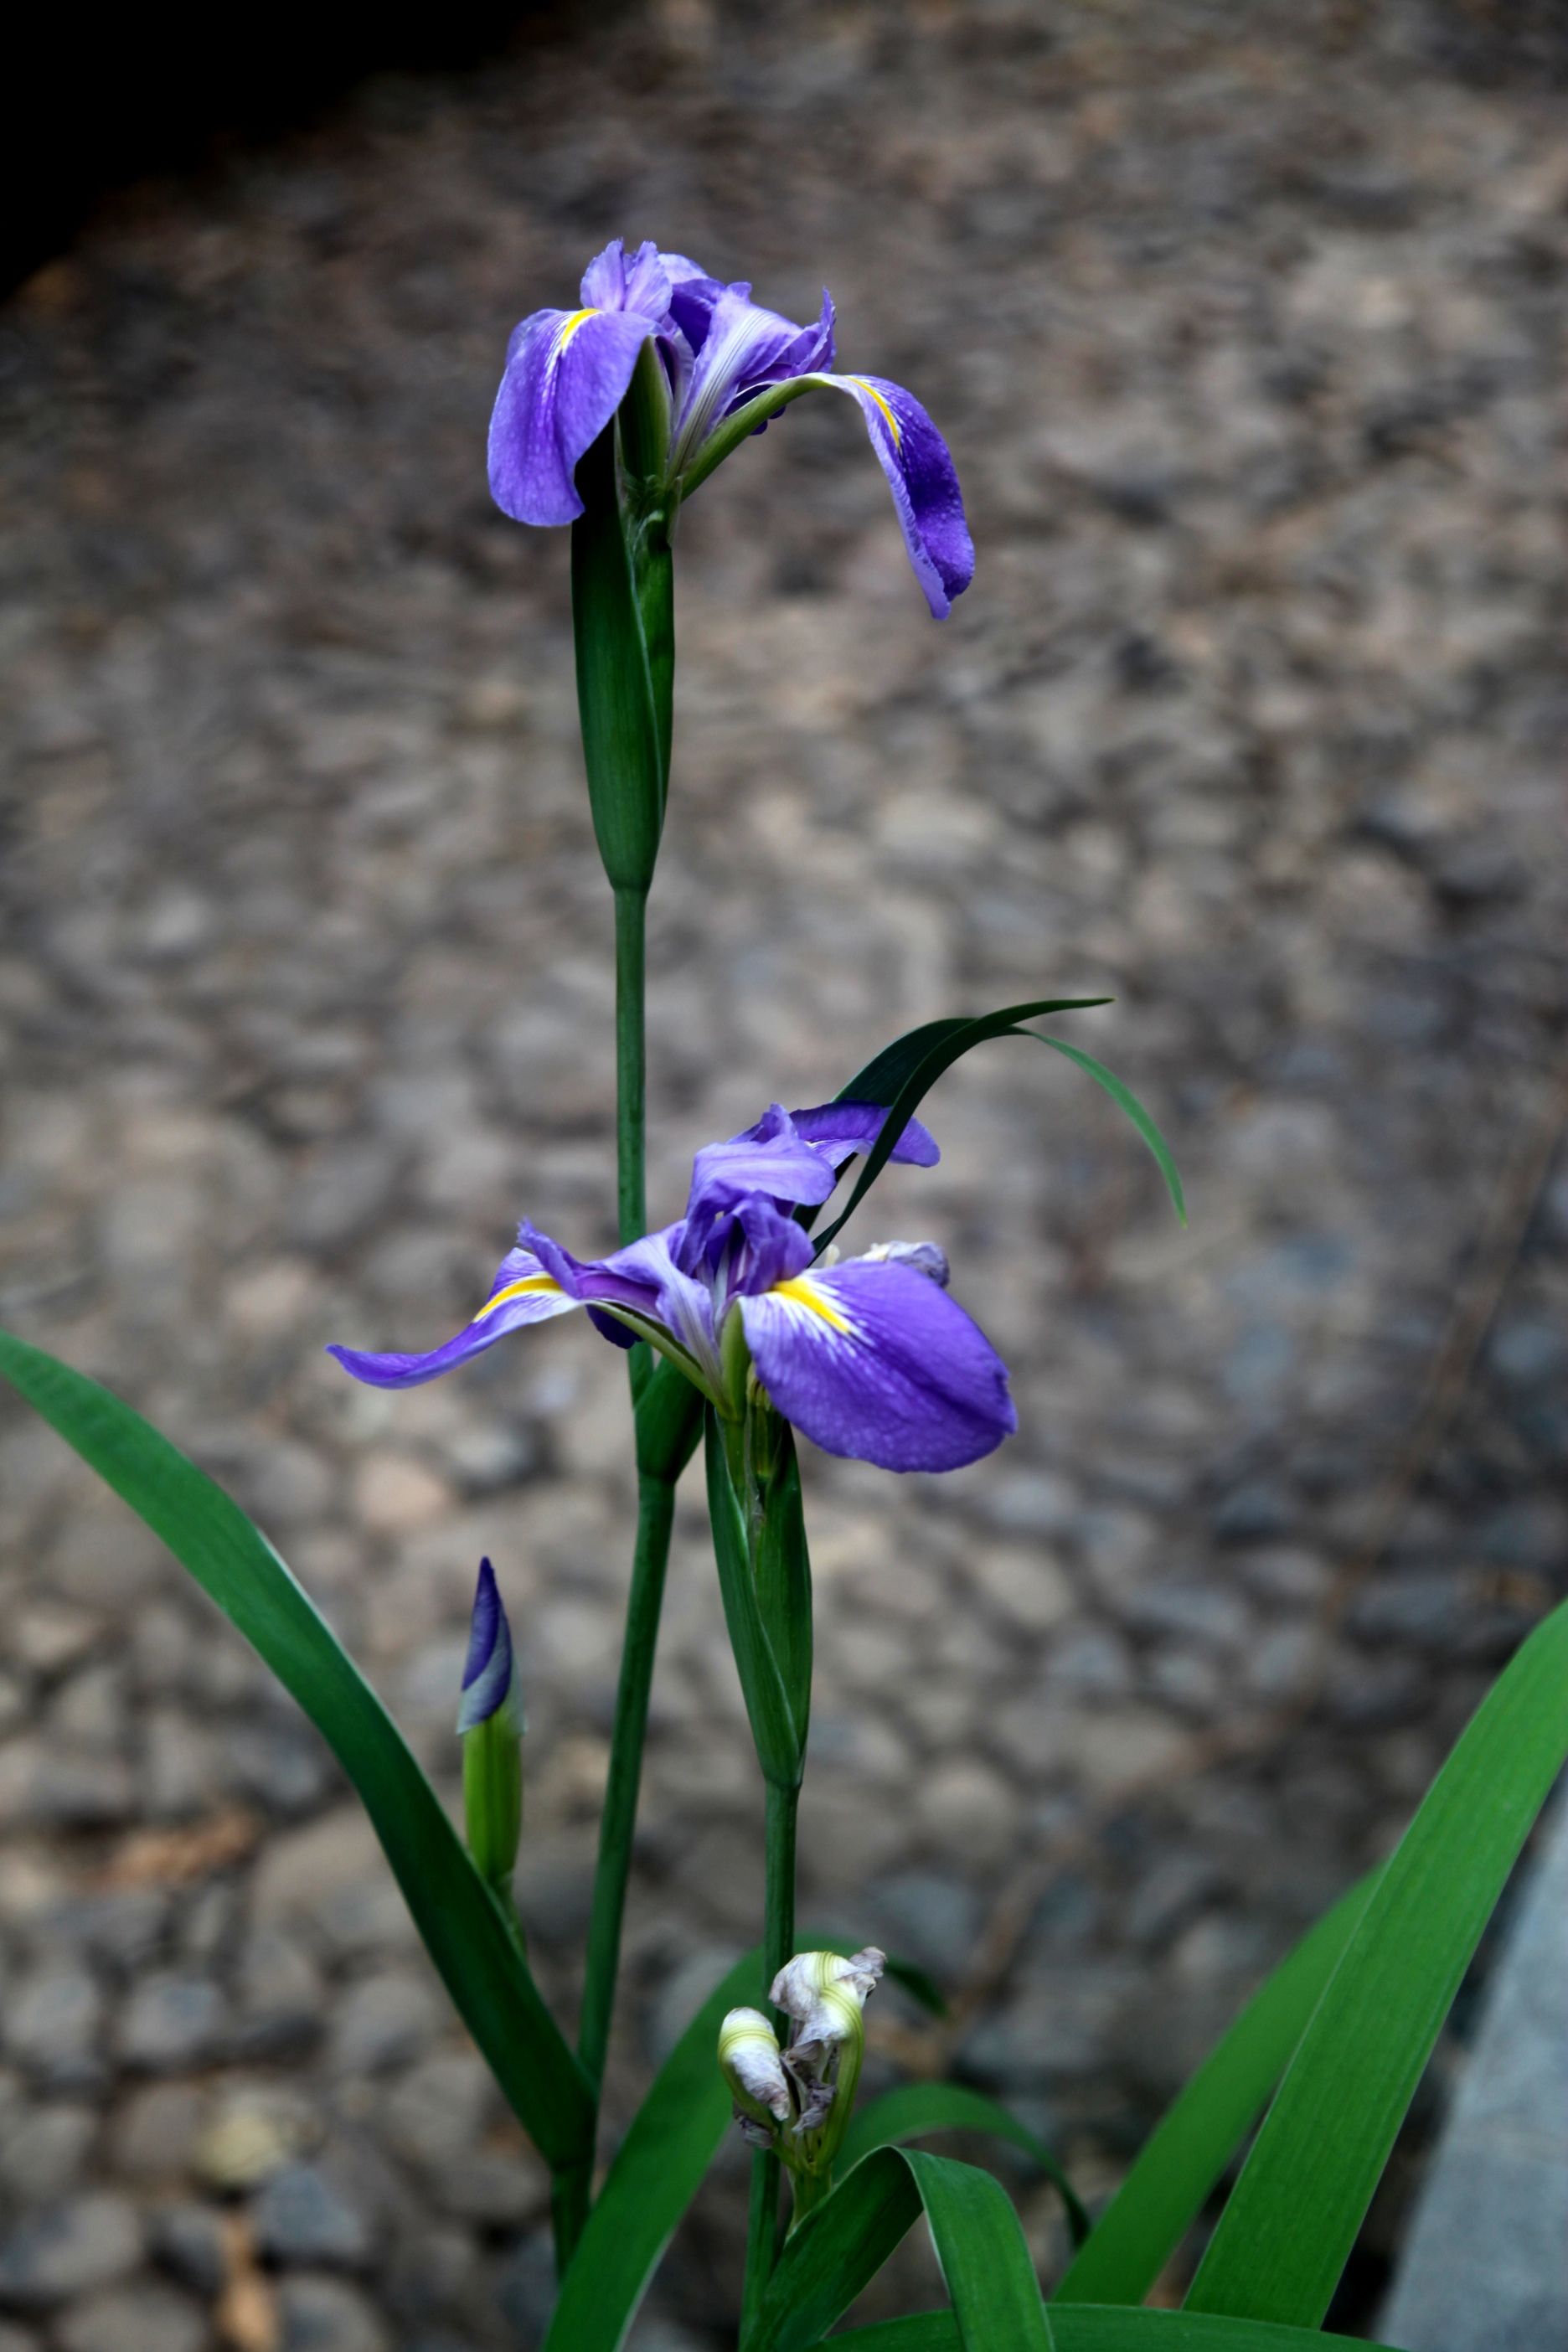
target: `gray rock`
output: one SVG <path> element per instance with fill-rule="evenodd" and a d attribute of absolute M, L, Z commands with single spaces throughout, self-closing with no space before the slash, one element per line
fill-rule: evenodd
<path fill-rule="evenodd" d="M 220 1987 L 209 1978 L 160 1970 L 137 1985 L 121 2017 L 116 2041 L 117 2053 L 125 2065 L 147 2073 L 177 2073 L 198 2067 L 215 2053 L 222 2040 L 226 2020 L 226 2005 Z"/>
<path fill-rule="evenodd" d="M 340 2168 L 313 2163 L 294 2163 L 279 2171 L 257 2196 L 250 2210 L 257 2247 L 261 2255 L 286 2266 L 321 2265 L 353 2269 L 367 2265 L 374 2254 L 375 2232 L 371 2217 L 354 2198 Z"/>
<path fill-rule="evenodd" d="M 362 2292 L 346 2282 L 331 2276 L 305 2276 L 286 2277 L 279 2284 L 278 2305 L 280 2326 L 279 2352 L 391 2352 L 391 2339 L 372 2305 Z"/>
<path fill-rule="evenodd" d="M 142 2256 L 142 2231 L 133 2208 L 123 2199 L 105 2193 L 89 2193 L 33 2214 L 0 2242 L 0 2306 L 26 2310 L 47 2310 L 71 2297 L 119 2282 L 137 2267 Z"/>
<path fill-rule="evenodd" d="M 96 2084 L 102 2073 L 100 2044 L 104 2003 L 97 1980 L 86 1969 L 53 1960 L 37 1967 L 19 1981 L 5 2005 L 4 2030 L 7 2052 L 26 2071 L 49 2085 L 63 2088 Z"/>
<path fill-rule="evenodd" d="M 174 2179 L 187 2170 L 202 2124 L 205 2103 L 204 2093 L 193 2084 L 155 2084 L 131 2095 L 114 2118 L 110 2137 L 110 2154 L 115 2171 L 137 2183 Z"/>
<path fill-rule="evenodd" d="M 17 2205 L 55 2202 L 76 2187 L 98 2128 L 99 2116 L 90 2106 L 61 2103 L 42 2105 L 18 2116 L 7 2116 L 0 2141 L 0 2185 Z"/>
<path fill-rule="evenodd" d="M 153 2283 L 137 2284 L 110 2289 L 72 2305 L 55 2323 L 55 2338 L 62 2352 L 201 2352 L 209 2340 L 205 2318 L 192 2302 L 170 2288 Z"/>
<path fill-rule="evenodd" d="M 385 1971 L 353 1985 L 339 1998 L 329 2042 L 328 2062 L 336 2072 L 350 2074 L 378 2073 L 406 2063 L 425 2052 L 445 2021 L 445 2009 L 426 1979 L 398 1971 Z"/>
<path fill-rule="evenodd" d="M 162 2207 L 155 2210 L 149 2224 L 149 2247 L 155 2261 L 204 2303 L 213 2303 L 222 2292 L 230 2269 L 220 2213 L 208 2205 L 189 2201 Z"/>
<path fill-rule="evenodd" d="M 384 2110 L 386 2134 L 394 2147 L 414 2161 L 437 2168 L 454 2162 L 479 2146 L 498 2106 L 499 2095 L 488 2069 L 474 2053 L 458 2052 L 432 2056 L 409 2070 L 391 2091 Z"/>
<path fill-rule="evenodd" d="M 972 1961 L 981 1922 L 981 1906 L 974 1888 L 959 1878 L 917 1870 L 879 1881 L 866 1889 L 865 1916 L 877 1926 L 888 1948 L 904 1954 L 930 1970 L 941 1982 L 956 1983 Z"/>

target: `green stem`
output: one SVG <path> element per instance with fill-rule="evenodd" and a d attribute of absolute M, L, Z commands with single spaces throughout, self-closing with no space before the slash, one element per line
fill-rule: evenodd
<path fill-rule="evenodd" d="M 764 1972 L 768 1986 L 794 1954 L 795 1936 L 795 1866 L 799 1788 L 784 1788 L 770 1781 L 765 1784 Z M 742 2342 L 753 2323 L 776 2259 L 779 2235 L 778 2221 L 780 2168 L 776 2156 L 760 2153 L 753 2161 L 742 2328 Z"/>
<path fill-rule="evenodd" d="M 675 1490 L 670 1483 L 645 1475 L 639 1478 L 639 1516 L 600 1833 L 577 2053 L 596 2094 L 603 2082 L 616 1987 L 653 1667 L 673 1520 Z"/>
<path fill-rule="evenodd" d="M 622 1247 L 642 1238 L 647 1232 L 646 1172 L 645 924 L 647 890 L 618 888 L 615 891 L 616 1078 L 617 1082 L 617 1192 L 619 1234 Z M 639 1349 L 647 1376 L 647 1348 Z"/>

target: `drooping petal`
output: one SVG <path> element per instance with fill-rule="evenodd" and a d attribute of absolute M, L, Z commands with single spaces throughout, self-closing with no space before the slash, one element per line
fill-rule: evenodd
<path fill-rule="evenodd" d="M 684 1223 L 678 1223 L 645 1237 L 601 1260 L 584 1262 L 531 1227 L 523 1227 L 523 1238 L 536 1248 L 543 1264 L 568 1295 L 592 1310 L 595 1327 L 610 1338 L 600 1317 L 626 1316 L 631 1331 L 659 1344 L 668 1337 L 715 1386 L 720 1377 L 711 1286 L 676 1260 L 675 1248 L 684 1236 Z"/>
<path fill-rule="evenodd" d="M 517 1685 L 514 1654 L 510 1626 L 489 1558 L 481 1559 L 471 1622 L 469 1643 L 462 1679 L 462 1696 L 457 1726 L 458 1734 L 468 1733 L 505 1706 L 520 1736 L 525 1728 L 521 1699 Z"/>
<path fill-rule="evenodd" d="M 437 1348 L 424 1354 L 372 1353 L 333 1345 L 327 1349 L 353 1378 L 369 1385 L 390 1389 L 411 1388 L 446 1373 L 486 1350 L 510 1330 L 568 1312 L 578 1303 L 553 1277 L 534 1250 L 521 1246 L 510 1251 L 501 1264 L 486 1302 L 468 1326 Z"/>
<path fill-rule="evenodd" d="M 544 527 L 569 523 L 584 510 L 574 480 L 576 464 L 615 415 L 628 390 L 639 352 L 657 324 L 640 311 L 584 307 L 574 312 L 548 310 L 532 314 L 514 330 L 489 427 L 489 467 L 491 494 L 502 510 L 518 521 Z"/>
<path fill-rule="evenodd" d="M 836 1169 L 840 1171 L 848 1160 L 870 1150 L 889 1115 L 887 1106 L 858 1101 L 836 1101 L 817 1107 L 795 1110 L 789 1114 L 796 1132 L 806 1141 L 825 1147 Z M 890 1155 L 892 1161 L 927 1167 L 938 1164 L 941 1153 L 933 1138 L 921 1122 L 911 1118 L 906 1124 Z"/>
<path fill-rule="evenodd" d="M 825 373 L 817 380 L 849 394 L 860 407 L 870 438 L 889 482 L 910 558 L 934 616 L 942 619 L 973 578 L 974 554 L 956 473 L 947 446 L 924 408 L 907 390 L 881 377 Z"/>
<path fill-rule="evenodd" d="M 976 1325 L 939 1286 L 907 1264 L 863 1257 L 805 1273 L 739 1305 L 756 1371 L 776 1409 L 824 1450 L 899 1471 L 941 1471 L 962 1466 L 989 1453 L 1017 1427 L 1005 1366 Z"/>

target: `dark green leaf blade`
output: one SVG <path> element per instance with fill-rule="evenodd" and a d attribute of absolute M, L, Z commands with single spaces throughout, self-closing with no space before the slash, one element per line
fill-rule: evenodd
<path fill-rule="evenodd" d="M 818 1241 L 819 1253 L 833 1241 L 881 1172 L 908 1122 L 936 1079 L 975 1045 L 1015 1030 L 1022 1021 L 1065 1011 L 1092 1008 L 1113 1001 L 1108 998 L 1079 1000 L 1037 1000 L 972 1019 L 928 1024 L 900 1038 L 863 1068 L 836 1099 L 889 1100 L 889 1110 L 871 1150 L 866 1157 L 846 1206 Z M 919 1055 L 890 1092 L 892 1079 L 904 1066 L 916 1041 L 922 1041 Z"/>
<path fill-rule="evenodd" d="M 1016 2211 L 994 2176 L 977 2168 L 924 2151 L 902 2151 L 920 2191 L 964 2352 L 992 2352 L 1005 2345 L 1010 2352 L 1052 2352 L 1053 2337 L 1029 2252 Z"/>
<path fill-rule="evenodd" d="M 595 2116 L 588 2085 L 509 1936 L 502 1912 L 478 1874 L 429 1783 L 385 1709 L 277 1553 L 228 1496 L 139 1415 L 101 1386 L 11 1335 L 0 1332 L 0 1372 L 163 1541 L 246 1637 L 325 1737 L 363 1800 L 424 1941 L 464 2020 L 524 2126 L 552 2167 L 563 2169 L 586 2160 L 592 2150 Z"/>
<path fill-rule="evenodd" d="M 1293 2058 L 1205 2253 L 1189 2297 L 1190 2308 L 1315 2326 L 1328 2306 L 1400 2126 L 1468 1964 L 1527 1834 L 1568 1754 L 1568 1602 L 1534 1629 L 1477 1711 L 1389 1861 Z"/>
<path fill-rule="evenodd" d="M 1380 2347 L 1366 2341 L 1271 2324 L 1184 2312 L 1053 2304 L 1047 2307 L 1054 2352 L 1380 2352 Z M 953 2313 L 937 2310 L 855 2329 L 828 2339 L 836 2352 L 963 2352 L 963 2342 Z"/>
<path fill-rule="evenodd" d="M 707 1997 L 663 2063 L 610 2167 L 566 2276 L 542 2352 L 616 2352 L 633 2318 L 666 2244 L 694 2195 L 731 2119 L 731 2100 L 716 2057 L 720 2024 L 730 2007 L 760 2002 L 764 1992 L 760 1948 L 737 1963 Z"/>
<path fill-rule="evenodd" d="M 1016 1034 L 1031 1036 L 1048 1048 L 1068 1057 L 1092 1077 L 1128 1117 L 1158 1164 L 1180 1223 L 1185 1227 L 1187 1220 L 1182 1181 L 1174 1159 L 1153 1119 L 1131 1091 L 1104 1066 L 1082 1050 L 1052 1036 L 1023 1029 Z"/>
<path fill-rule="evenodd" d="M 897 2086 L 858 2111 L 847 2133 L 839 2162 L 846 2170 L 879 2147 L 896 2145 L 939 2130 L 968 2130 L 1003 2139 L 1022 2150 L 1054 2183 L 1064 2199 L 1075 2246 L 1081 2244 L 1089 2232 L 1089 2219 L 1062 2167 L 1045 2144 L 1005 2107 L 967 2084 L 917 2083 Z"/>
<path fill-rule="evenodd" d="M 890 2148 L 874 2153 L 841 2180 L 828 2198 L 791 2235 L 766 2289 L 754 2327 L 744 2340 L 743 2352 L 805 2352 L 821 2338 L 879 2269 L 906 2233 L 921 2209 L 919 2189 L 903 2156 Z"/>
<path fill-rule="evenodd" d="M 1355 1885 L 1316 1924 L 1272 1973 L 1169 2108 L 1056 2291 L 1052 2307 L 1067 2303 L 1140 2304 L 1183 2239 L 1276 2085 L 1371 1895 L 1375 1874 Z"/>

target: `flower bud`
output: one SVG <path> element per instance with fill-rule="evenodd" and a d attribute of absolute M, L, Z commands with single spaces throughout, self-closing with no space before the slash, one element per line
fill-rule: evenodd
<path fill-rule="evenodd" d="M 521 1739 L 526 1725 L 510 1629 L 489 1558 L 480 1562 L 457 1728 L 463 1740 L 463 1777 L 467 1840 L 476 1866 L 492 1886 L 509 1886 L 521 1841 L 522 1801 Z"/>
<path fill-rule="evenodd" d="M 905 1265 L 924 1275 L 943 1290 L 949 1287 L 951 1277 L 949 1262 L 941 1246 L 930 1241 L 909 1243 L 894 1240 L 873 1244 L 865 1254 L 870 1259 Z"/>
<path fill-rule="evenodd" d="M 864 2052 L 863 2004 L 881 1977 L 885 1962 L 881 1950 L 868 1947 L 848 1958 L 825 1950 L 796 1955 L 774 1979 L 769 1999 L 790 2017 L 795 2030 L 782 2059 L 792 2085 L 797 2118 L 793 2130 L 799 2150 L 794 2160 L 802 2172 L 826 2179 L 848 2126 Z"/>
<path fill-rule="evenodd" d="M 775 2033 L 768 2020 L 756 2009 L 742 2006 L 728 2011 L 721 2025 L 718 2047 L 719 2063 L 733 2096 L 735 2119 L 750 2144 L 765 2150 L 776 2146 L 776 2126 L 790 2121 L 793 2112 L 791 2095 Z"/>

